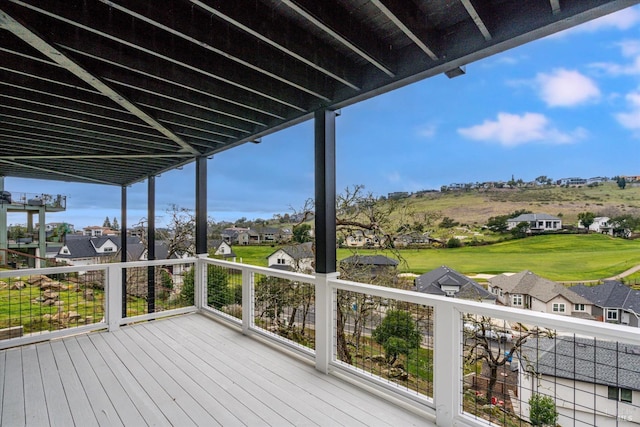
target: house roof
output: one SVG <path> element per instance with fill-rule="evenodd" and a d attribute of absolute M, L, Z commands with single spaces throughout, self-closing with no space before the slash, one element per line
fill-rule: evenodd
<path fill-rule="evenodd" d="M 551 220 L 560 221 L 560 218 L 552 215 L 541 213 L 543 214 L 522 214 L 517 217 L 508 219 L 507 222 L 529 222 L 538 221 Z"/>
<path fill-rule="evenodd" d="M 606 281 L 603 284 L 595 286 L 586 286 L 582 284 L 571 287 L 572 291 L 582 296 L 597 306 L 605 308 L 620 308 L 630 312 L 640 313 L 640 291 L 634 290 L 619 282 L 615 281 Z"/>
<path fill-rule="evenodd" d="M 640 372 L 637 368 L 640 364 L 640 346 L 622 344 L 610 341 L 596 340 L 592 338 L 584 338 L 559 335 L 553 338 L 528 339 L 521 348 L 523 359 L 523 367 L 530 367 L 534 372 L 545 375 L 596 384 L 626 388 L 634 390 L 640 390 Z"/>
<path fill-rule="evenodd" d="M 418 276 L 415 280 L 416 291 L 436 295 L 446 295 L 441 286 L 458 286 L 460 290 L 456 293 L 456 297 L 464 299 L 477 300 L 496 300 L 495 296 L 483 288 L 481 285 L 458 272 L 446 266 L 443 266 Z"/>
<path fill-rule="evenodd" d="M 313 246 L 313 242 L 307 242 L 301 244 L 285 246 L 277 250 L 270 254 L 267 258 L 271 257 L 271 256 L 280 251 L 284 252 L 290 256 L 295 260 L 300 260 L 309 258 L 314 259 Z"/>
<path fill-rule="evenodd" d="M 342 264 L 349 264 L 367 266 L 387 266 L 394 267 L 398 265 L 398 261 L 394 259 L 381 255 L 354 255 L 343 259 L 339 262 Z"/>
<path fill-rule="evenodd" d="M 525 270 L 512 275 L 501 274 L 493 277 L 488 280 L 491 285 L 497 287 L 510 294 L 518 294 L 529 295 L 545 303 L 560 295 L 573 304 L 592 304 L 589 300 L 574 292 L 562 285 L 547 279 L 543 278 L 528 270 Z"/>
<path fill-rule="evenodd" d="M 124 186 L 248 142 L 257 142 L 264 136 L 313 117 L 318 110 L 342 108 L 420 80 L 445 73 L 465 73 L 461 66 L 635 4 L 640 0 L 598 0 L 528 1 L 523 8 L 522 0 L 446 1 L 437 0 L 372 2 L 344 0 L 276 0 L 197 2 L 170 0 L 151 2 L 82 0 L 6 1 L 0 7 L 0 63 L 11 65 L 0 70 L 0 116 L 4 125 L 1 134 L 0 175 L 97 183 Z"/>

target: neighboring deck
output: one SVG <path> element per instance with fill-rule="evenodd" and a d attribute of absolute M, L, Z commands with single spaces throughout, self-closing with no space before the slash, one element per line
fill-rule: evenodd
<path fill-rule="evenodd" d="M 66 426 L 119 425 L 130 426 L 153 425 L 197 426 L 230 425 L 312 425 L 379 426 L 431 425 L 428 421 L 404 409 L 330 375 L 323 375 L 308 364 L 203 316 L 192 314 L 124 327 L 118 331 L 88 334 L 0 351 L 0 425 L 5 426 Z"/>

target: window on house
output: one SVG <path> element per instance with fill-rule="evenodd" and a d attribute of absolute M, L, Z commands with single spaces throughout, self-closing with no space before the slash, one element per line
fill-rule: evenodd
<path fill-rule="evenodd" d="M 609 386 L 608 389 L 608 399 L 613 400 L 617 400 L 628 403 L 632 403 L 632 390 L 624 388 Z"/>
<path fill-rule="evenodd" d="M 500 298 L 501 297 L 503 296 L 503 292 L 501 288 L 499 291 Z"/>
<path fill-rule="evenodd" d="M 565 304 L 563 303 L 554 303 L 552 307 L 552 311 L 554 312 L 563 313 L 565 312 Z"/>
<path fill-rule="evenodd" d="M 617 320 L 618 318 L 618 314 L 617 310 L 607 310 L 607 320 Z"/>
<path fill-rule="evenodd" d="M 106 247 L 105 249 L 104 247 L 104 252 L 113 252 L 113 248 L 111 247 Z"/>
<path fill-rule="evenodd" d="M 519 306 L 523 305 L 522 304 L 522 295 L 520 294 L 516 294 L 512 296 L 512 305 Z"/>
<path fill-rule="evenodd" d="M 583 304 L 574 304 L 574 311 L 585 311 L 585 305 Z"/>
<path fill-rule="evenodd" d="M 285 260 L 286 259 L 278 258 L 277 260 L 277 264 L 284 264 L 286 263 Z"/>

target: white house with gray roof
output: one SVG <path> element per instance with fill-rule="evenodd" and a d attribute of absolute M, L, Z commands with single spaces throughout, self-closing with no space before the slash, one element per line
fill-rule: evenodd
<path fill-rule="evenodd" d="M 593 286 L 577 285 L 569 288 L 574 292 L 589 300 L 593 306 L 593 314 L 597 320 L 613 323 L 618 323 L 634 327 L 640 327 L 640 291 L 634 290 L 619 282 L 615 281 L 605 281 L 604 284 Z"/>
<path fill-rule="evenodd" d="M 529 339 L 523 346 L 518 359 L 519 383 L 518 397 L 522 416 L 528 420 L 530 408 L 527 402 L 534 393 L 553 397 L 559 416 L 557 424 L 563 426 L 585 425 L 603 427 L 637 426 L 640 416 L 640 346 L 620 345 L 615 342 L 559 335 L 553 338 Z"/>
<path fill-rule="evenodd" d="M 503 305 L 535 311 L 592 319 L 592 304 L 590 300 L 553 281 L 543 278 L 528 270 L 525 270 L 515 274 L 501 274 L 488 279 L 488 289 L 498 300 Z"/>
<path fill-rule="evenodd" d="M 529 232 L 535 232 L 558 231 L 562 229 L 562 220 L 558 217 L 542 213 L 542 214 L 534 214 L 523 214 L 518 216 L 518 217 L 507 219 L 507 226 L 508 230 L 514 229 L 519 224 L 524 222 L 529 224 L 528 229 Z"/>
<path fill-rule="evenodd" d="M 458 298 L 479 301 L 494 304 L 496 301 L 496 297 L 481 286 L 481 285 L 458 272 L 446 266 L 442 266 L 436 269 L 418 276 L 414 282 L 416 291 L 424 293 Z"/>
<path fill-rule="evenodd" d="M 275 251 L 267 257 L 269 267 L 279 269 L 306 273 L 310 273 L 314 271 L 313 265 L 314 255 L 312 248 L 312 242 L 308 242 L 302 244 L 285 246 Z"/>

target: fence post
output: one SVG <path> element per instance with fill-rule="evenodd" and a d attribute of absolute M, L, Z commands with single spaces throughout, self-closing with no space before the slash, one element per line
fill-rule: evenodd
<path fill-rule="evenodd" d="M 254 318 L 255 302 L 254 297 L 255 274 L 251 271 L 242 267 L 242 330 L 245 335 L 249 333 L 254 323 Z"/>
<path fill-rule="evenodd" d="M 454 308 L 453 304 L 440 303 L 435 305 L 434 328 L 434 383 L 433 387 L 436 412 L 436 426 L 454 426 L 454 421 L 461 412 L 462 397 L 461 393 L 462 381 L 462 321 L 460 313 Z"/>
<path fill-rule="evenodd" d="M 207 274 L 208 264 L 204 260 L 209 255 L 205 254 L 198 254 L 194 266 L 194 305 L 198 311 L 207 306 Z"/>
<path fill-rule="evenodd" d="M 340 273 L 330 273 L 326 274 L 320 273 L 316 273 L 315 288 L 315 349 L 316 355 L 315 359 L 316 365 L 316 369 L 326 374 L 329 372 L 329 365 L 333 358 L 334 350 L 333 336 L 334 314 L 334 292 L 328 280 L 337 279 Z"/>
<path fill-rule="evenodd" d="M 122 278 L 123 264 L 112 264 L 107 266 L 105 281 L 104 286 L 106 294 L 106 300 L 105 298 L 106 307 L 104 308 L 109 331 L 114 331 L 118 329 L 123 316 L 122 309 L 123 311 L 122 300 L 123 296 L 122 283 Z"/>

